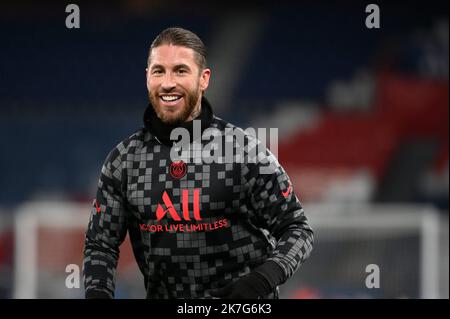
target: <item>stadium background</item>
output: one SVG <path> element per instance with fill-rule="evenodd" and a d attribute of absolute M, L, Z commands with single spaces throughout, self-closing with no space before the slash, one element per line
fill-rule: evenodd
<path fill-rule="evenodd" d="M 0 13 L 0 150 L 0 298 L 82 298 L 83 289 L 68 289 L 65 284 L 67 264 L 81 265 L 83 235 L 102 162 L 110 149 L 141 126 L 142 113 L 147 103 L 144 72 L 149 44 L 164 27 L 179 26 L 194 30 L 208 47 L 212 79 L 207 95 L 217 115 L 241 127 L 275 127 L 279 129 L 279 160 L 290 176 L 316 233 L 316 244 L 311 258 L 282 289 L 282 298 L 448 298 L 448 189 L 449 185 L 448 154 L 448 1 L 376 1 L 380 8 L 381 29 L 366 29 L 366 1 L 307 1 L 296 3 L 251 2 L 240 6 L 212 5 L 205 1 L 150 1 L 131 0 L 99 3 L 80 1 L 81 29 L 66 29 L 66 2 L 38 2 L 2 3 Z M 127 242 L 123 246 L 118 275 L 117 298 L 143 298 L 146 294 Z M 365 283 L 370 263 L 380 268 L 380 288 L 368 289 Z"/>

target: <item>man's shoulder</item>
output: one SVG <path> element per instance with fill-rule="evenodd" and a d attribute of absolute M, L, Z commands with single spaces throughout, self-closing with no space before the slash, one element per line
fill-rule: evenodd
<path fill-rule="evenodd" d="M 110 152 L 108 158 L 115 158 L 120 157 L 127 154 L 139 152 L 142 147 L 144 146 L 145 142 L 149 140 L 150 135 L 145 128 L 141 128 L 130 135 L 126 138 L 119 142 Z"/>
<path fill-rule="evenodd" d="M 244 129 L 234 124 L 224 120 L 220 117 L 214 116 L 213 123 L 212 121 L 211 127 L 216 128 L 223 131 L 229 131 L 233 133 L 237 133 L 245 135 L 245 136 L 252 135 L 249 131 L 248 129 Z"/>
<path fill-rule="evenodd" d="M 214 114 L 210 127 L 220 129 L 218 130 L 222 130 L 226 128 L 226 127 L 233 126 L 232 124 L 215 115 Z"/>
<path fill-rule="evenodd" d="M 278 161 L 276 153 L 272 153 L 267 145 L 266 136 L 266 132 L 261 133 L 259 128 L 255 128 L 249 127 L 244 129 L 218 117 L 214 116 L 213 126 L 220 130 L 225 137 L 230 136 L 236 143 L 234 147 L 239 148 L 242 152 L 244 159 L 243 159 L 246 164 L 258 164 L 255 166 L 266 165 L 266 163 L 273 163 L 276 164 L 269 169 L 277 170 L 280 165 Z"/>
<path fill-rule="evenodd" d="M 219 117 L 215 116 L 214 115 L 214 119 L 211 125 L 211 127 L 218 129 L 227 135 L 228 134 L 233 135 L 234 138 L 244 138 L 245 143 L 259 143 L 255 129 L 249 128 L 244 129 L 227 121 L 226 121 Z"/>
<path fill-rule="evenodd" d="M 130 151 L 131 148 L 142 147 L 146 140 L 146 136 L 148 138 L 147 130 L 143 128 L 142 128 L 134 132 L 133 132 L 133 133 L 116 145 L 116 147 L 120 152 L 129 151 Z"/>

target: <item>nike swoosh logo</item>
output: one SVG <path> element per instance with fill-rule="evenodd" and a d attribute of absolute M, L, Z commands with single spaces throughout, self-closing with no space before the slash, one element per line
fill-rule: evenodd
<path fill-rule="evenodd" d="M 282 195 L 286 198 L 288 197 L 291 191 L 291 184 L 289 184 L 289 186 L 286 191 L 282 191 Z"/>
<path fill-rule="evenodd" d="M 97 200 L 95 200 L 95 204 L 97 213 L 100 213 L 101 210 L 98 204 Z"/>

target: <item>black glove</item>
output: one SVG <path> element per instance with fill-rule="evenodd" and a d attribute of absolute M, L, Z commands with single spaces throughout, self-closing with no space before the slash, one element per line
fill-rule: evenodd
<path fill-rule="evenodd" d="M 269 283 L 259 272 L 253 272 L 229 284 L 224 287 L 213 290 L 210 292 L 211 296 L 226 299 L 254 299 L 263 298 L 270 294 L 272 290 Z"/>
<path fill-rule="evenodd" d="M 111 297 L 105 292 L 97 290 L 91 290 L 93 289 L 89 290 L 85 293 L 85 298 L 88 299 L 111 299 Z"/>
<path fill-rule="evenodd" d="M 276 286 L 284 281 L 284 273 L 280 267 L 276 263 L 269 261 L 257 268 L 247 275 L 221 288 L 215 289 L 210 291 L 210 296 L 225 299 L 250 299 L 267 298 L 268 295 L 273 292 Z"/>

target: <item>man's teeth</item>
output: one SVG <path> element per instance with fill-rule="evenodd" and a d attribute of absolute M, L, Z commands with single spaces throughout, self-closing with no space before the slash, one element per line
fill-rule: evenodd
<path fill-rule="evenodd" d="M 163 101 L 167 101 L 168 102 L 177 100 L 181 98 L 181 96 L 161 96 L 161 98 Z"/>

